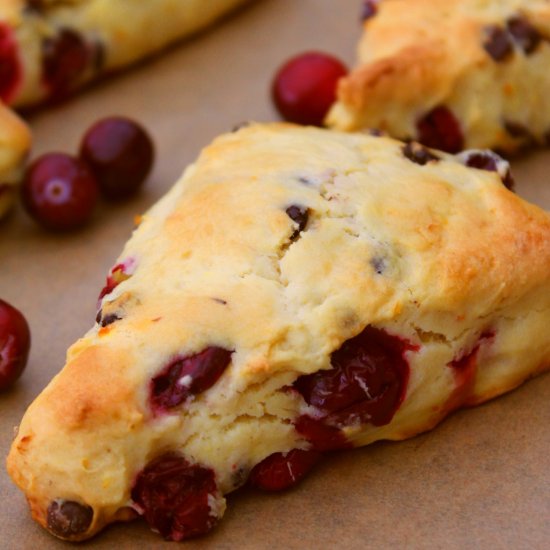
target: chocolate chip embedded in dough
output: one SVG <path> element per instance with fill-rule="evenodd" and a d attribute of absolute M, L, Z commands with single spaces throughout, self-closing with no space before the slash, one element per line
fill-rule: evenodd
<path fill-rule="evenodd" d="M 47 527 L 53 534 L 62 538 L 68 538 L 85 533 L 91 525 L 93 517 L 93 508 L 73 501 L 55 500 L 49 506 L 47 512 Z"/>

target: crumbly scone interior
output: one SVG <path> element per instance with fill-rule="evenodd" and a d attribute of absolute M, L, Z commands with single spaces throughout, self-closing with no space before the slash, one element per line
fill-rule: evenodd
<path fill-rule="evenodd" d="M 458 121 L 464 135 L 464 148 L 497 148 L 510 153 L 529 144 L 547 142 L 550 126 L 550 111 L 548 107 L 550 83 L 550 4 L 544 0 L 448 0 L 441 2 L 430 0 L 384 0 L 377 4 L 377 14 L 365 21 L 365 30 L 358 48 L 358 66 L 340 83 L 337 101 L 327 117 L 328 126 L 349 131 L 364 128 L 378 128 L 402 139 L 418 139 L 418 121 L 433 110 L 442 106 L 451 111 Z M 491 57 L 484 46 L 491 32 L 496 32 L 495 45 L 499 39 L 506 41 L 510 52 L 497 60 Z M 532 31 L 521 26 L 522 38 L 512 37 L 507 26 L 515 18 L 532 27 L 541 35 L 536 45 L 524 42 Z"/>
<path fill-rule="evenodd" d="M 550 316 L 550 219 L 542 210 L 526 203 L 505 188 L 497 173 L 466 168 L 457 158 L 441 154 L 440 159 L 420 166 L 403 156 L 403 144 L 394 140 L 282 125 L 254 125 L 218 138 L 161 201 L 146 214 L 117 262 L 127 267 L 127 275 L 101 302 L 102 315 L 115 314 L 118 320 L 104 327 L 97 325 L 69 349 L 66 367 L 30 407 L 23 420 L 8 460 L 10 474 L 27 495 L 35 518 L 45 525 L 48 503 L 57 498 L 84 502 L 95 510 L 87 538 L 110 522 L 130 517 L 131 489 L 137 474 L 154 458 L 168 451 L 179 451 L 189 460 L 213 469 L 222 494 L 241 486 L 251 468 L 271 454 L 310 446 L 296 430 L 293 422 L 310 409 L 299 394 L 288 389 L 299 376 L 330 368 L 331 354 L 370 325 L 409 342 L 416 348 L 404 353 L 411 370 L 405 398 L 391 421 L 383 426 L 359 424 L 343 428 L 348 440 L 357 447 L 379 439 L 401 439 L 429 429 L 458 406 L 481 402 L 513 388 L 550 365 L 550 343 L 546 334 Z M 169 414 L 155 415 L 150 406 L 151 381 L 174 357 L 191 355 L 211 346 L 232 350 L 231 363 L 215 385 Z M 477 349 L 477 369 L 472 384 L 462 386 L 450 364 Z M 309 222 L 295 239 L 296 225 L 285 212 L 292 204 L 309 208 Z"/>

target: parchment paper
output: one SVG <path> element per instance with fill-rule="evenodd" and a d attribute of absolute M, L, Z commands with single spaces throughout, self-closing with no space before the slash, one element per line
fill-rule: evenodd
<path fill-rule="evenodd" d="M 155 170 L 142 194 L 128 203 L 100 208 L 89 228 L 66 235 L 49 235 L 28 219 L 21 209 L 0 225 L 0 296 L 20 308 L 29 320 L 34 340 L 28 368 L 13 390 L 0 395 L 0 455 L 6 457 L 15 427 L 26 407 L 64 363 L 65 349 L 94 323 L 96 299 L 107 272 L 130 234 L 134 215 L 142 212 L 168 189 L 185 167 L 212 138 L 245 120 L 277 120 L 267 92 L 275 69 L 290 56 L 310 48 L 329 51 L 352 63 L 359 33 L 359 0 L 262 0 L 229 18 L 218 27 L 170 50 L 163 56 L 101 84 L 63 105 L 30 115 L 35 137 L 34 155 L 50 150 L 76 151 L 83 131 L 99 117 L 120 113 L 141 121 L 154 135 L 158 155 Z M 358 548 L 550 548 L 550 377 L 546 374 L 492 403 L 456 413 L 432 432 L 401 443 L 383 443 L 331 456 L 295 490 L 274 495 L 245 490 L 230 496 L 227 515 L 212 535 L 183 544 L 183 548 L 252 548 L 257 549 Z M 31 521 L 24 498 L 1 468 L 0 473 L 0 549 L 59 549 L 73 546 L 54 539 Z M 513 162 L 518 194 L 550 209 L 550 151 L 534 153 Z M 174 548 L 139 521 L 112 527 L 82 547 L 98 549 Z"/>

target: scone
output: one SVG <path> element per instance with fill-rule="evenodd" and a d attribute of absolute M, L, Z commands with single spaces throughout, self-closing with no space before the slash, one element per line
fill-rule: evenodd
<path fill-rule="evenodd" d="M 14 106 L 32 105 L 44 100 L 59 100 L 78 87 L 101 75 L 133 63 L 190 34 L 202 29 L 227 12 L 249 0 L 115 0 L 0 0 L 0 98 Z"/>
<path fill-rule="evenodd" d="M 22 166 L 30 146 L 30 133 L 27 126 L 11 111 L 0 102 L 0 219 L 5 215 L 13 203 L 16 193 L 16 186 L 21 176 L 22 170 Z"/>
<path fill-rule="evenodd" d="M 427 145 L 454 153 L 465 148 L 492 148 L 511 154 L 524 147 L 549 142 L 550 135 L 550 2 L 542 0 L 366 0 L 365 5 L 365 30 L 359 46 L 357 68 L 339 82 L 337 100 L 325 120 L 330 127 L 345 130 L 376 128 L 402 139 L 414 139 Z"/>
<path fill-rule="evenodd" d="M 8 458 L 8 472 L 26 495 L 34 518 L 54 535 L 73 541 L 89 538 L 111 522 L 142 516 L 165 538 L 179 540 L 209 531 L 223 514 L 226 494 L 249 481 L 265 489 L 280 489 L 296 483 L 326 451 L 364 445 L 380 439 L 400 440 L 430 429 L 455 409 L 494 398 L 550 367 L 550 215 L 513 194 L 507 164 L 492 153 L 473 151 L 456 157 L 386 138 L 281 124 L 257 124 L 216 139 L 164 198 L 147 212 L 109 274 L 94 327 L 69 349 L 66 366 L 27 410 Z"/>

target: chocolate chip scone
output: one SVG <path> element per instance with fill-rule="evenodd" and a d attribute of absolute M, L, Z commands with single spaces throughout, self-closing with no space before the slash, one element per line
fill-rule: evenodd
<path fill-rule="evenodd" d="M 149 0 L 145 1 L 123 0 L 0 0 L 0 98 L 15 106 L 31 105 L 44 100 L 58 100 L 98 76 L 124 67 L 158 51 L 167 45 L 207 26 L 224 14 L 249 0 Z"/>
<path fill-rule="evenodd" d="M 107 278 L 94 328 L 69 349 L 66 366 L 29 408 L 21 424 L 8 459 L 8 471 L 27 496 L 34 518 L 54 535 L 71 541 L 89 538 L 109 523 L 142 515 L 165 538 L 179 540 L 209 531 L 225 511 L 224 495 L 247 482 L 268 489 L 281 489 L 296 483 L 326 451 L 364 445 L 382 439 L 400 440 L 430 429 L 457 407 L 477 404 L 512 389 L 550 366 L 550 216 L 511 193 L 508 165 L 493 154 L 478 151 L 452 156 L 390 139 L 281 124 L 250 126 L 217 139 L 160 202 L 147 212 Z"/>
<path fill-rule="evenodd" d="M 16 191 L 16 186 L 20 179 L 22 170 L 22 166 L 30 146 L 30 133 L 27 126 L 11 111 L 0 102 L 0 219 L 4 216 L 14 202 Z M 2 68 L 0 64 L 0 76 L 2 72 Z"/>
<path fill-rule="evenodd" d="M 453 152 L 466 148 L 492 148 L 511 153 L 530 145 L 547 143 L 550 137 L 550 4 L 547 0 L 366 0 L 365 5 L 365 30 L 359 46 L 359 65 L 338 86 L 338 99 L 327 116 L 327 125 L 338 129 L 353 130 L 371 127 L 381 129 L 400 139 L 415 139 L 429 146 Z"/>

